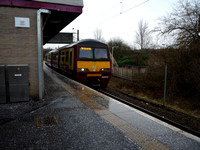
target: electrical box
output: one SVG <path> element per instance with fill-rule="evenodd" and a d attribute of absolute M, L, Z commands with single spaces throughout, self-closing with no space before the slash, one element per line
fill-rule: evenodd
<path fill-rule="evenodd" d="M 8 83 L 9 90 L 9 94 L 10 102 L 16 102 L 29 101 L 29 82 L 28 69 L 28 65 L 7 65 Z"/>
<path fill-rule="evenodd" d="M 5 75 L 5 66 L 4 65 L 0 65 L 0 103 L 6 103 L 6 90 Z"/>

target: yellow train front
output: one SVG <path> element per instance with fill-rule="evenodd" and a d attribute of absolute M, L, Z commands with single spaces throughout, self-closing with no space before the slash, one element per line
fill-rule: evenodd
<path fill-rule="evenodd" d="M 65 46 L 55 51 L 55 50 L 48 53 L 46 57 L 49 58 L 47 62 L 46 63 L 51 66 L 58 69 L 63 71 L 70 75 L 76 80 L 84 84 L 94 86 L 99 86 L 104 88 L 107 87 L 109 81 L 111 76 L 111 69 L 110 54 L 108 46 L 106 44 L 96 40 L 89 39 L 87 40 L 82 40 L 70 45 Z"/>

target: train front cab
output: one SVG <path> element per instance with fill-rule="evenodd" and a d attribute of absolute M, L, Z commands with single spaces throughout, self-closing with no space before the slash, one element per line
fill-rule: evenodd
<path fill-rule="evenodd" d="M 77 80 L 82 83 L 85 84 L 93 86 L 99 86 L 104 88 L 107 87 L 109 81 L 111 76 L 111 65 L 110 60 L 109 51 L 108 47 L 100 47 L 84 46 L 81 46 L 77 47 L 77 55 L 78 53 L 77 60 Z"/>

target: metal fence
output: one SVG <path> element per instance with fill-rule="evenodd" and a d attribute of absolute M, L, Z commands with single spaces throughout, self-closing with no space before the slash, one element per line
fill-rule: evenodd
<path fill-rule="evenodd" d="M 115 76 L 119 77 L 133 81 L 136 80 L 135 77 L 136 75 L 141 74 L 146 72 L 146 67 L 142 67 L 130 66 L 126 66 L 122 67 L 114 66 L 112 69 L 112 75 Z"/>

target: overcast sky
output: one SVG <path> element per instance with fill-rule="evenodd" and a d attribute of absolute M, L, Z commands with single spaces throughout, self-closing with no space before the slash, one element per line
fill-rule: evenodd
<path fill-rule="evenodd" d="M 133 46 L 134 42 L 135 33 L 137 30 L 138 22 L 142 19 L 149 23 L 149 29 L 153 29 L 156 24 L 156 20 L 160 17 L 165 15 L 172 10 L 172 6 L 179 0 L 84 0 L 84 4 L 83 13 L 76 19 L 70 24 L 61 31 L 64 32 L 73 32 L 73 28 L 75 33 L 78 28 L 80 32 L 80 39 L 94 38 L 94 32 L 96 28 L 102 29 L 102 35 L 105 40 L 108 41 L 112 38 L 118 37 L 122 39 L 129 44 Z"/>

